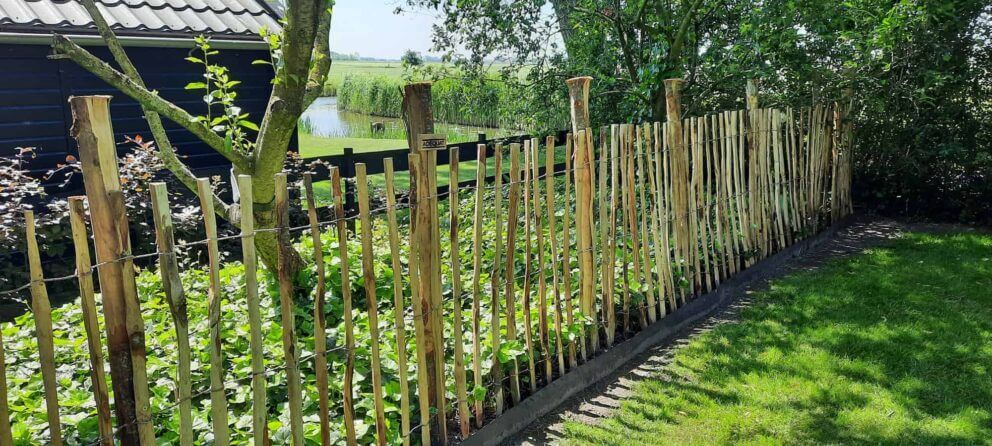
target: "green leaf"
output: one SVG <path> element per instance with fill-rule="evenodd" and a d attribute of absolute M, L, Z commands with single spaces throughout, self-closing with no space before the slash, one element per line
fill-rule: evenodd
<path fill-rule="evenodd" d="M 238 120 L 238 125 L 245 128 L 256 131 L 259 131 L 259 127 L 254 123 L 250 121 L 244 120 L 240 120 L 239 122 Z"/>
<path fill-rule="evenodd" d="M 191 82 L 184 86 L 185 90 L 192 90 L 207 89 L 207 84 L 203 82 Z"/>

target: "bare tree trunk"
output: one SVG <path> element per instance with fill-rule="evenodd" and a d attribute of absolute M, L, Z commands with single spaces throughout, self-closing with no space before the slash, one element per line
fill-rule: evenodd
<path fill-rule="evenodd" d="M 576 0 L 550 0 L 553 7 L 565 47 L 567 55 L 573 56 L 571 49 L 573 40 L 573 24 L 571 20 L 571 14 L 576 4 Z"/>

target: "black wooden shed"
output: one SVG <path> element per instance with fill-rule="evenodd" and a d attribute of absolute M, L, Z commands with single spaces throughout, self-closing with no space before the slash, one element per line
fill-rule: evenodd
<path fill-rule="evenodd" d="M 78 0 L 0 0 L 0 157 L 13 156 L 19 147 L 34 147 L 38 156 L 28 166 L 39 175 L 75 154 L 74 142 L 69 135 L 72 117 L 66 100 L 73 95 L 109 94 L 115 97 L 110 104 L 114 130 L 120 142 L 127 136 L 142 135 L 151 138 L 138 104 L 70 61 L 49 59 L 52 33 L 64 34 L 116 67 L 87 13 Z M 98 7 L 114 30 L 149 88 L 195 115 L 205 113 L 201 92 L 184 90 L 186 83 L 202 80 L 203 67 L 183 60 L 193 47 L 193 38 L 198 35 L 210 36 L 214 47 L 221 51 L 213 60 L 229 68 L 234 79 L 243 81 L 237 88 L 239 106 L 257 123 L 261 121 L 271 90 L 272 67 L 253 63 L 257 59 L 269 60 L 268 46 L 259 36 L 260 30 L 280 31 L 279 16 L 276 10 L 262 0 L 96 0 Z M 223 171 L 230 164 L 188 132 L 167 120 L 166 127 L 171 140 L 193 169 L 201 173 Z"/>

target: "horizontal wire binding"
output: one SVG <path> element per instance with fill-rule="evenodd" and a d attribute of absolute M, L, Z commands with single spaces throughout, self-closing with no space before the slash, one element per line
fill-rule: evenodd
<path fill-rule="evenodd" d="M 103 266 L 115 263 L 145 259 L 165 255 L 174 255 L 183 254 L 179 251 L 190 247 L 204 245 L 213 241 L 228 241 L 253 237 L 262 233 L 277 233 L 285 230 L 291 233 L 300 232 L 311 229 L 310 224 L 290 227 L 259 228 L 250 233 L 242 233 L 214 238 L 203 239 L 191 242 L 181 242 L 176 244 L 177 251 L 157 251 L 136 255 L 126 255 L 116 259 L 93 264 L 90 271 L 82 274 L 91 275 L 93 271 Z M 421 200 L 425 202 L 450 196 L 450 190 L 418 198 L 417 202 L 398 203 L 393 206 L 382 206 L 369 211 L 369 216 L 378 216 L 390 210 L 414 209 Z M 583 168 L 574 166 L 571 168 L 549 172 L 524 180 L 502 182 L 500 188 L 505 189 L 515 184 L 523 184 L 559 176 L 564 173 L 577 171 Z M 704 206 L 694 206 L 681 213 L 671 214 L 667 221 L 671 222 L 695 212 L 698 216 L 708 208 Z M 325 227 L 339 223 L 358 220 L 361 216 L 356 214 L 319 222 L 317 227 Z M 13 289 L 0 291 L 0 296 L 12 295 L 29 289 L 34 284 L 40 281 L 31 281 Z M 809 180 L 801 178 L 794 178 L 786 181 L 761 183 L 771 187 L 805 183 Z M 718 199 L 710 204 L 728 203 L 736 198 L 754 195 L 749 190 Z M 474 186 L 459 186 L 459 193 L 474 191 L 479 189 L 493 191 L 498 188 L 494 185 L 488 185 L 481 188 Z M 80 277 L 79 273 L 60 277 L 43 279 L 39 282 L 49 283 L 75 279 Z M 615 157 L 609 157 L 605 160 L 633 158 L 637 156 L 632 154 Z M 663 204 L 653 206 L 667 207 L 665 200 L 652 200 Z M 583 164 L 588 166 L 603 159 L 596 159 Z M 695 185 L 690 184 L 690 190 Z"/>

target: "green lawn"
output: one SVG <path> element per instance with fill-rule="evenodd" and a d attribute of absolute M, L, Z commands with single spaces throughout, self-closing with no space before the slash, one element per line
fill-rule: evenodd
<path fill-rule="evenodd" d="M 327 205 L 331 203 L 330 181 L 323 181 L 313 183 L 315 198 L 319 205 Z M 459 178 L 460 182 L 476 179 L 478 163 L 473 160 L 459 163 Z M 410 179 L 408 170 L 394 173 L 396 191 L 405 191 L 409 189 L 409 183 Z M 369 182 L 375 193 L 382 193 L 385 188 L 385 179 L 384 174 L 369 175 Z M 450 171 L 448 166 L 442 165 L 437 168 L 437 182 L 439 186 L 448 185 L 450 180 Z M 486 165 L 486 177 L 495 175 L 495 161 L 494 157 L 488 157 Z M 559 146 L 555 148 L 556 163 L 564 163 L 564 146 Z M 504 158 L 502 167 L 504 172 L 508 171 L 508 159 Z M 546 165 L 543 153 L 539 160 L 538 166 Z M 523 155 L 521 151 L 521 163 L 523 160 Z"/>
<path fill-rule="evenodd" d="M 404 69 L 401 62 L 358 61 L 352 60 L 334 60 L 327 78 L 327 82 L 333 82 L 339 85 L 348 75 L 358 75 L 381 76 L 400 79 L 404 73 Z"/>
<path fill-rule="evenodd" d="M 299 139 L 300 155 L 305 158 L 343 154 L 344 147 L 351 147 L 357 152 L 371 152 L 403 148 L 408 145 L 405 139 L 354 138 L 344 137 L 326 137 L 316 136 L 303 132 L 299 132 Z"/>
<path fill-rule="evenodd" d="M 625 401 L 615 415 L 594 427 L 571 422 L 566 425 L 564 444 L 706 444 L 992 444 L 992 236 L 910 234 L 886 246 L 843 261 L 777 281 L 769 291 L 757 294 L 755 304 L 744 312 L 739 323 L 723 325 L 697 339 L 677 353 L 666 377 L 647 380 L 635 386 L 635 395 Z"/>

